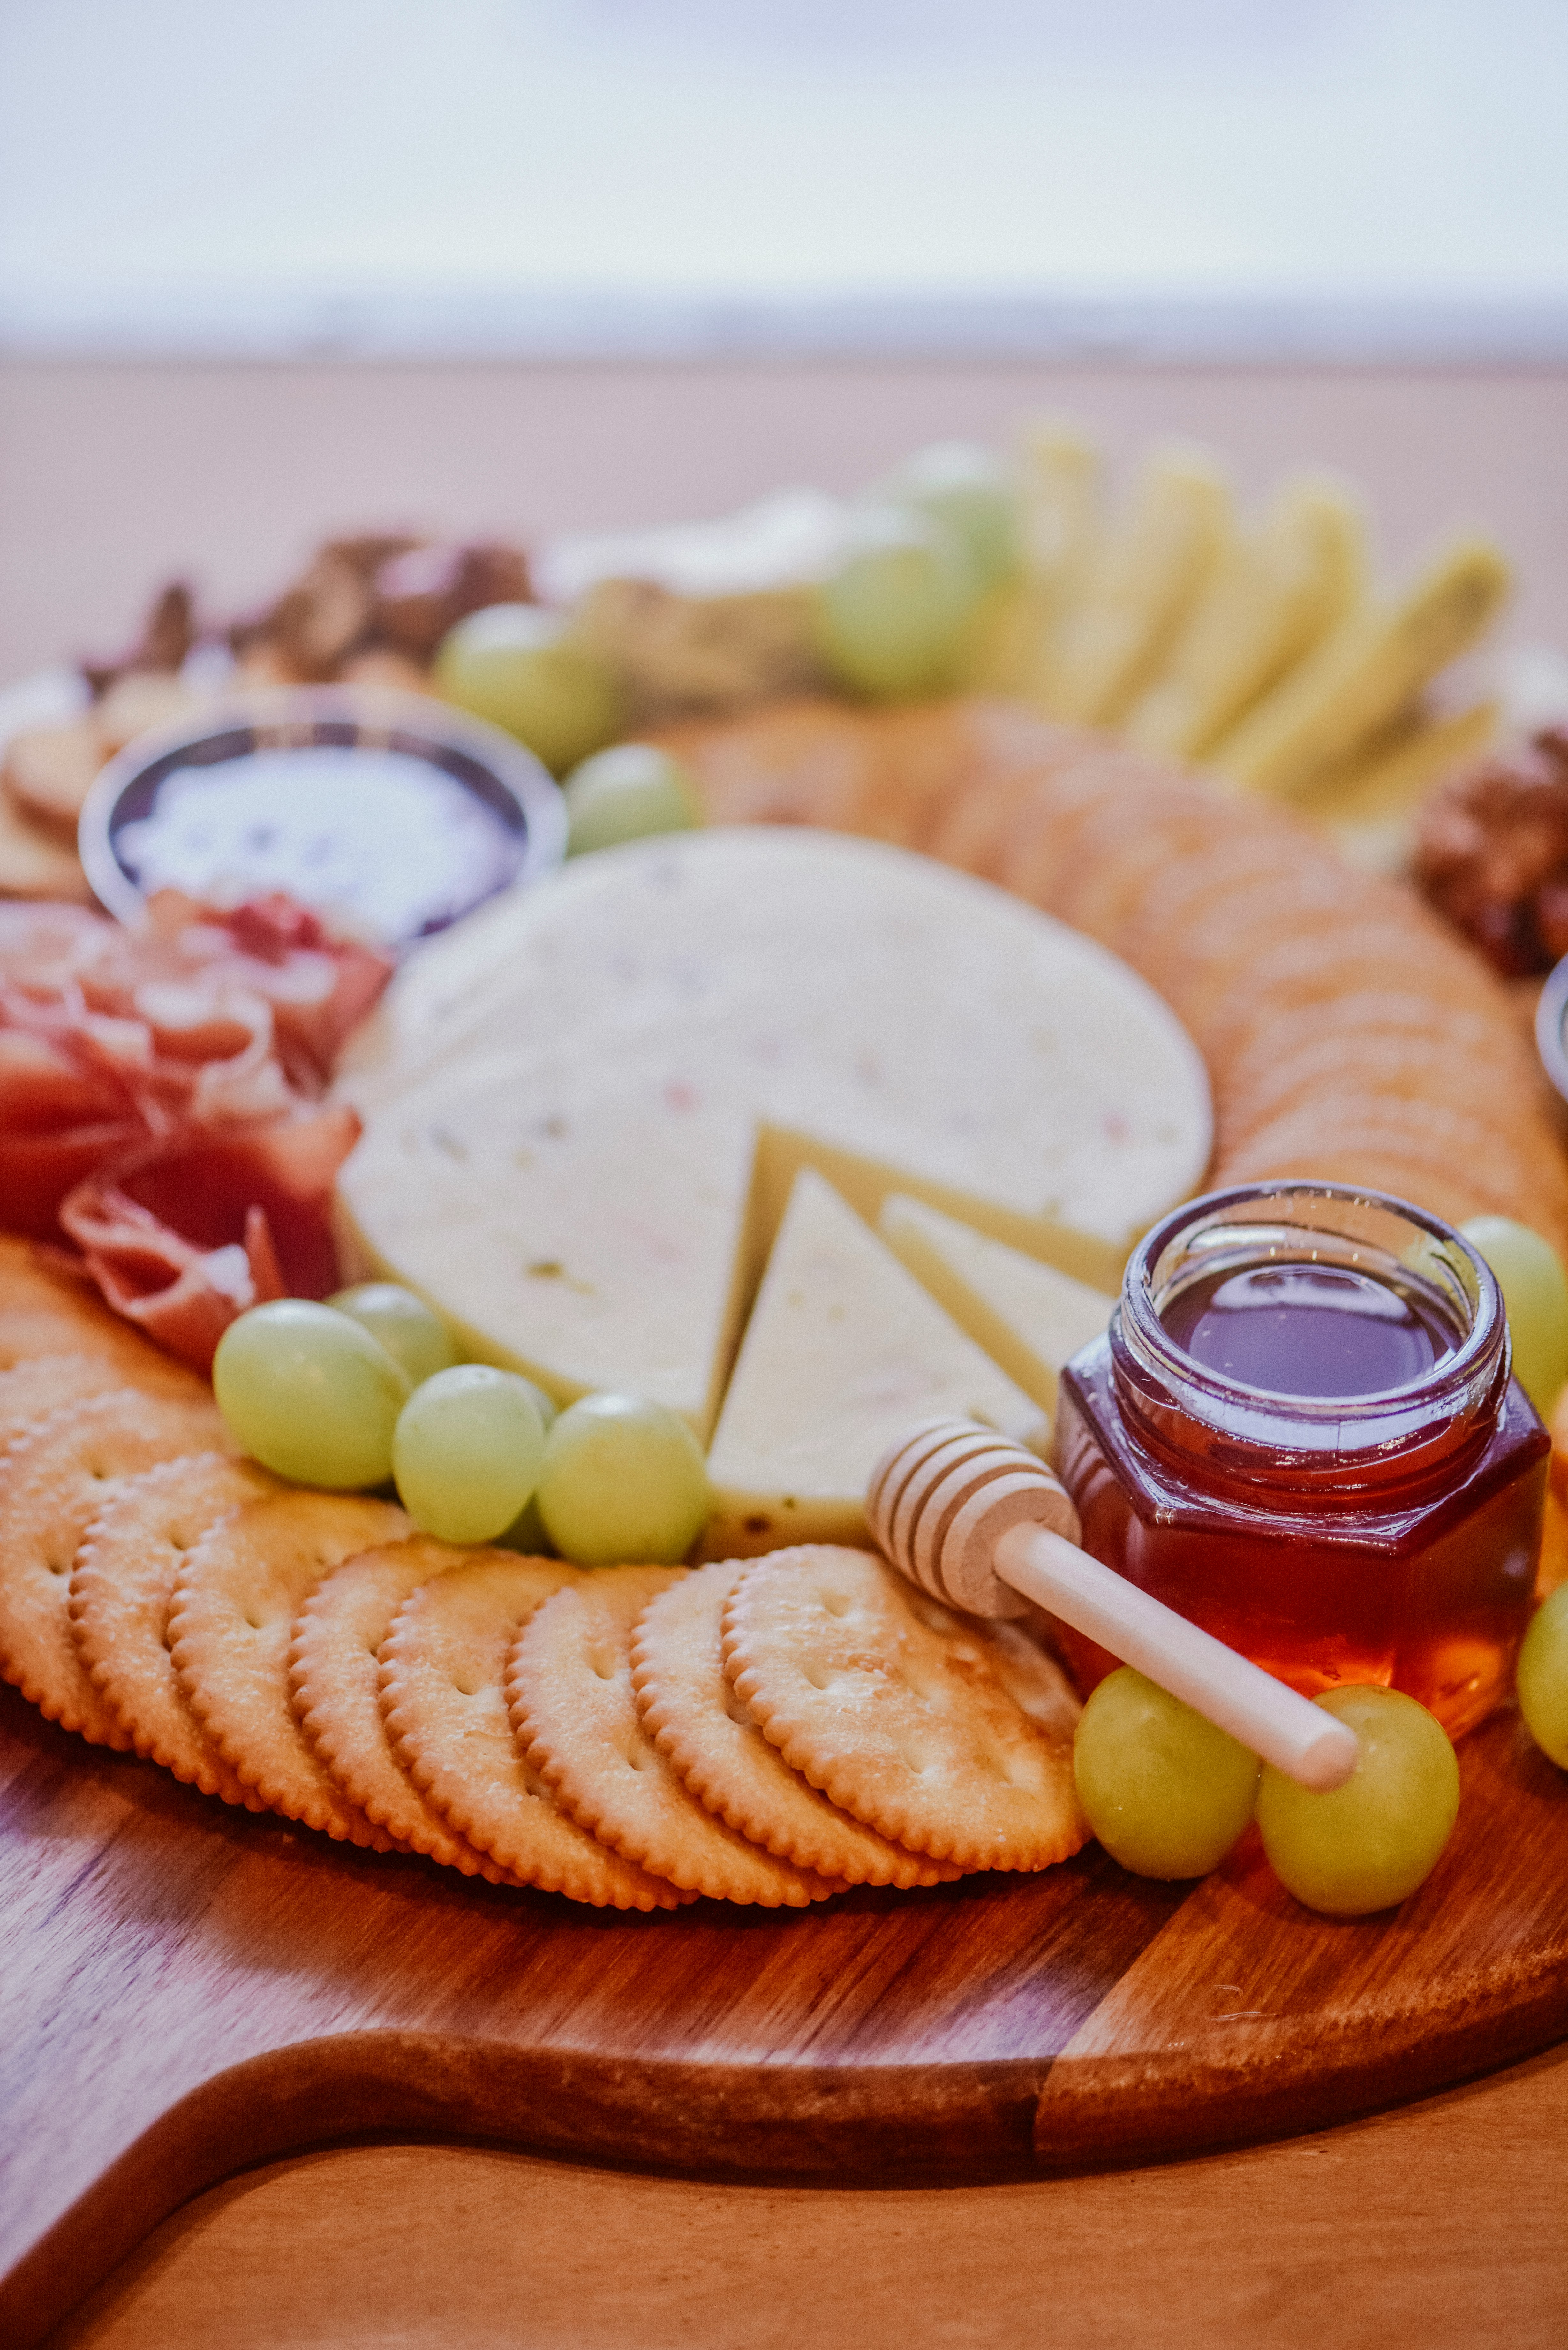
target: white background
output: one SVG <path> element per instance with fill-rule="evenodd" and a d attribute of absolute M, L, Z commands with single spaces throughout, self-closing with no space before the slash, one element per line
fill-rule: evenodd
<path fill-rule="evenodd" d="M 1561 356 L 1568 348 L 1568 0 L 0 0 L 0 344 L 36 349 L 562 351 L 911 344 L 1443 350 Z"/>

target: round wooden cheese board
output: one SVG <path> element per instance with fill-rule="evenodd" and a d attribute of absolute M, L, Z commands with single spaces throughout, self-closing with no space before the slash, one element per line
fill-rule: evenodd
<path fill-rule="evenodd" d="M 1568 1784 L 1506 1714 L 1462 1742 L 1459 1827 L 1432 1878 L 1397 1913 L 1347 1924 L 1313 1917 L 1282 1892 L 1252 1839 L 1196 1887 L 1128 1877 L 1095 1847 L 1038 1877 L 981 1876 L 919 1893 L 857 1891 L 803 1915 L 697 1905 L 674 1915 L 629 1918 L 472 1883 L 412 1857 L 364 1856 L 275 1821 L 227 1812 L 146 1765 L 83 1746 L 0 1690 L 0 1835 L 8 1896 L 1 1918 L 0 2339 L 33 2343 L 180 2201 L 244 2165 L 358 2132 L 479 2137 L 589 2160 L 793 2179 L 928 2183 L 1148 2161 L 1326 2124 L 1511 2062 L 1568 2032 Z M 1019 862 L 1049 835 L 1059 861 L 1061 775 L 1036 769 L 1033 737 L 1012 773 L 975 773 L 959 799 L 950 768 L 900 779 L 885 808 L 836 803 L 841 773 L 808 759 L 762 792 L 718 745 L 703 780 L 720 815 L 832 823 L 902 838 L 1054 904 L 1060 881 Z M 1457 947 L 1427 941 L 1433 974 L 1477 988 Z M 1557 1156 L 1532 1107 L 1521 1183 Z M 1171 825 L 1220 820 L 1174 794 Z M 1105 936 L 1116 924 L 1075 904 L 1058 908 Z M 1505 1006 L 1490 1008 L 1489 1050 L 1507 1036 Z M 1099 805 L 1104 778 L 1086 778 L 1083 806 Z M 1236 1128 L 1220 1087 L 1221 1140 Z"/>

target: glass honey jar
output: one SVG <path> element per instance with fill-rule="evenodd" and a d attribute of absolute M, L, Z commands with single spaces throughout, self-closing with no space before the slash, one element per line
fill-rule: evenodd
<path fill-rule="evenodd" d="M 1107 1335 L 1076 1355 L 1061 1378 L 1056 1465 L 1077 1506 L 1088 1551 L 1305 1694 L 1348 1683 L 1388 1683 L 1419 1699 L 1453 1735 L 1480 1721 L 1506 1694 L 1531 1604 L 1551 1441 L 1511 1370 L 1507 1319 L 1492 1273 L 1459 1232 L 1409 1203 L 1332 1184 L 1251 1184 L 1189 1201 L 1161 1222 L 1134 1253 Z M 1069 1631 L 1065 1646 L 1085 1692 L 1116 1660 Z"/>

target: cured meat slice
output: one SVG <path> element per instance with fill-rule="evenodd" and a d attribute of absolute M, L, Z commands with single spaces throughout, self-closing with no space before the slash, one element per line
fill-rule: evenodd
<path fill-rule="evenodd" d="M 391 965 L 363 944 L 333 939 L 312 912 L 278 895 L 218 912 L 169 891 L 151 901 L 147 925 L 135 932 L 71 906 L 0 907 L 0 1226 L 42 1239 L 74 1241 L 109 1304 L 161 1343 L 204 1369 L 225 1325 L 248 1305 L 282 1294 L 324 1295 L 337 1280 L 328 1215 L 334 1176 L 359 1132 L 353 1111 L 322 1100 L 338 1047 L 380 992 Z"/>

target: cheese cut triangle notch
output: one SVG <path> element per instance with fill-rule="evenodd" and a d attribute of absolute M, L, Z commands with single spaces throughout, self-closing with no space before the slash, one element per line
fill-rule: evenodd
<path fill-rule="evenodd" d="M 889 1440 L 912 1422 L 940 1413 L 977 1418 L 1023 1442 L 1043 1447 L 1048 1425 L 1038 1407 L 944 1312 L 823 1178 L 807 1169 L 798 1175 L 746 1329 L 709 1459 L 715 1504 L 704 1546 L 710 1556 L 747 1555 L 799 1542 L 864 1543 L 869 1538 L 862 1503 L 870 1471 Z"/>

